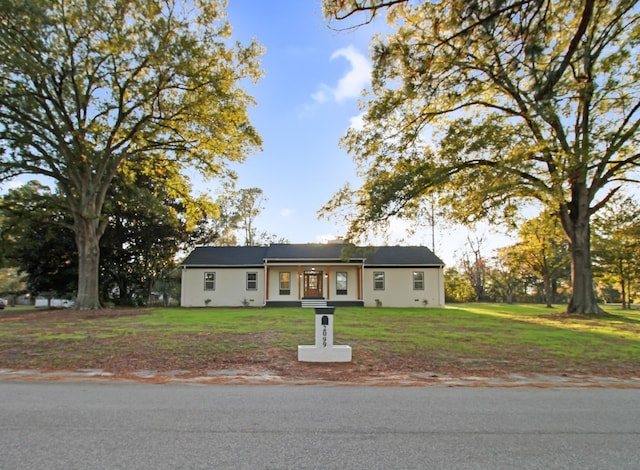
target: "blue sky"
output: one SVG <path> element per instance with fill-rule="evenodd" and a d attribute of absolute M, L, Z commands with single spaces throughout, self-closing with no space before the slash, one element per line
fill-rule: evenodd
<path fill-rule="evenodd" d="M 245 163 L 236 167 L 239 188 L 257 187 L 262 189 L 266 199 L 265 208 L 255 223 L 259 231 L 267 231 L 294 243 L 314 243 L 345 234 L 345 228 L 341 223 L 318 218 L 317 211 L 347 182 L 358 185 L 353 160 L 339 145 L 339 140 L 361 115 L 358 104 L 362 89 L 369 85 L 371 64 L 368 58 L 368 48 L 372 35 L 385 24 L 383 17 L 378 26 L 368 25 L 358 29 L 338 32 L 329 29 L 322 16 L 320 0 L 229 0 L 228 17 L 233 27 L 234 38 L 244 43 L 254 37 L 267 49 L 261 61 L 265 76 L 258 85 L 247 88 L 257 101 L 257 106 L 251 110 L 251 119 L 263 138 L 263 152 L 250 156 Z M 436 228 L 436 253 L 449 265 L 453 264 L 464 246 L 467 230 Z M 388 243 L 432 245 L 430 228 L 408 239 L 401 223 L 393 225 Z M 491 248 L 507 244 L 504 237 L 489 233 L 486 246 Z"/>
<path fill-rule="evenodd" d="M 319 0 L 229 0 L 228 14 L 235 38 L 245 43 L 254 37 L 267 49 L 260 62 L 266 74 L 257 86 L 249 86 L 248 91 L 257 99 L 257 106 L 251 110 L 252 122 L 263 138 L 263 152 L 250 156 L 244 164 L 235 167 L 239 176 L 238 187 L 260 187 L 267 199 L 262 215 L 257 221 L 258 228 L 286 238 L 293 243 L 318 242 L 328 237 L 344 234 L 344 228 L 328 221 L 317 219 L 317 211 L 348 181 L 353 181 L 355 173 L 352 159 L 338 145 L 339 138 L 345 134 L 352 121 L 360 114 L 357 103 L 361 90 L 368 84 L 371 66 L 367 58 L 367 49 L 372 29 L 338 33 L 329 29 L 323 21 Z"/>

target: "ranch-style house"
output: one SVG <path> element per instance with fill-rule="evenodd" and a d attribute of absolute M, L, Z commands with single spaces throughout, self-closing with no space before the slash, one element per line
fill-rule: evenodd
<path fill-rule="evenodd" d="M 428 248 L 420 246 L 394 246 L 356 247 L 339 243 L 321 244 L 273 244 L 269 246 L 198 246 L 182 263 L 181 305 L 185 307 L 222 307 L 243 306 L 266 307 L 279 306 L 312 307 L 333 306 L 444 307 L 444 263 Z"/>

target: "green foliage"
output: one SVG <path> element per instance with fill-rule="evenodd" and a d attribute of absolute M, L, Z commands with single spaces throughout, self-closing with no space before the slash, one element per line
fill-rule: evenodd
<path fill-rule="evenodd" d="M 208 177 L 224 175 L 227 161 L 243 161 L 248 152 L 261 145 L 260 137 L 249 122 L 247 109 L 254 101 L 239 85 L 246 79 L 255 81 L 262 75 L 257 63 L 262 50 L 255 41 L 246 46 L 230 43 L 230 26 L 225 18 L 223 1 L 175 2 L 171 0 L 142 1 L 116 0 L 49 2 L 41 0 L 1 0 L 0 5 L 0 130 L 0 175 L 7 177 L 25 173 L 43 175 L 54 179 L 65 198 L 78 246 L 79 259 L 78 302 L 84 308 L 98 308 L 98 243 L 109 221 L 102 215 L 105 198 L 118 171 L 143 167 L 165 171 L 170 175 L 183 174 L 191 168 Z M 171 188 L 171 178 L 166 179 L 167 188 Z"/>
<path fill-rule="evenodd" d="M 522 278 L 534 276 L 543 282 L 545 303 L 549 306 L 556 302 L 554 286 L 557 286 L 559 279 L 569 279 L 570 260 L 566 237 L 556 215 L 547 211 L 534 218 L 523 223 L 518 232 L 519 242 L 512 246 L 505 252 L 505 256 L 512 264 L 520 266 Z"/>
<path fill-rule="evenodd" d="M 448 303 L 452 302 L 457 303 L 466 302 L 470 302 L 474 300 L 476 296 L 476 294 L 468 280 L 455 268 L 446 268 L 444 273 L 445 295 L 445 301 Z"/>
<path fill-rule="evenodd" d="M 105 212 L 108 224 L 100 245 L 100 289 L 103 301 L 127 305 L 148 303 L 154 290 L 160 287 L 165 295 L 174 290 L 172 272 L 174 271 L 176 254 L 188 244 L 190 232 L 186 229 L 188 217 L 183 198 L 179 200 L 171 199 L 161 185 L 140 172 L 129 178 L 119 174 L 109 192 Z M 0 231 L 3 240 L 2 253 L 6 265 L 18 267 L 25 276 L 27 293 L 71 297 L 77 289 L 77 254 L 70 220 L 66 216 L 63 198 L 36 182 L 32 182 L 10 191 L 0 199 Z M 179 295 L 173 291 L 174 299 Z"/>
<path fill-rule="evenodd" d="M 597 271 L 603 284 L 620 288 L 622 302 L 624 307 L 630 308 L 635 293 L 640 292 L 640 207 L 634 199 L 628 197 L 618 199 L 598 216 L 594 224 L 595 231 L 594 242 L 594 255 Z"/>
<path fill-rule="evenodd" d="M 489 284 L 487 289 L 489 297 L 506 303 L 511 304 L 519 298 L 523 298 L 525 284 L 522 279 L 520 266 L 513 262 L 509 258 L 507 249 L 503 249 L 498 250 L 488 274 Z"/>
<path fill-rule="evenodd" d="M 112 300 L 119 305 L 148 305 L 152 292 L 160 280 L 166 280 L 176 267 L 175 260 L 177 253 L 184 248 L 189 240 L 184 205 L 180 202 L 170 198 L 161 185 L 142 174 L 137 174 L 134 180 L 127 182 L 120 178 L 115 179 L 105 211 L 109 218 L 109 223 L 101 240 L 101 276 L 100 283 L 103 300 Z M 112 299 L 114 290 L 118 294 Z"/>
<path fill-rule="evenodd" d="M 16 268 L 0 268 L 0 296 L 5 297 L 10 297 L 10 302 L 13 302 L 16 296 L 25 293 L 25 287 Z"/>
<path fill-rule="evenodd" d="M 235 182 L 231 181 L 223 185 L 221 192 L 216 201 L 217 214 L 203 221 L 200 232 L 196 234 L 195 239 L 197 244 L 224 246 L 232 246 L 237 245 L 254 246 L 267 245 L 273 242 L 286 243 L 286 240 L 279 238 L 275 235 L 267 232 L 259 232 L 255 224 L 256 219 L 262 211 L 267 200 L 264 196 L 262 190 L 256 187 L 236 189 Z"/>
<path fill-rule="evenodd" d="M 357 191 L 346 187 L 323 208 L 324 214 L 343 210 L 348 216 L 351 237 L 363 236 L 371 227 L 394 216 L 413 217 L 426 196 L 438 193 L 450 216 L 466 224 L 485 217 L 495 222 L 513 217 L 517 200 L 536 201 L 559 216 L 570 243 L 574 293 L 568 311 L 583 313 L 598 313 L 592 282 L 589 231 L 590 219 L 624 183 L 637 181 L 640 93 L 640 12 L 635 1 L 608 2 L 603 0 L 482 1 L 462 2 L 455 0 L 431 1 L 345 2 L 325 0 L 325 11 L 334 18 L 349 17 L 359 11 L 372 13 L 388 5 L 387 17 L 393 33 L 375 40 L 372 46 L 374 66 L 371 98 L 364 103 L 365 116 L 363 129 L 351 129 L 343 140 L 344 147 L 355 156 L 364 183 Z"/>
<path fill-rule="evenodd" d="M 24 276 L 26 291 L 34 295 L 67 297 L 77 289 L 77 252 L 72 231 L 70 227 L 71 222 L 65 214 L 63 201 L 46 187 L 34 180 L 22 186 L 11 190 L 0 199 L 0 226 L 3 242 L 2 250 L 4 261 L 7 265 L 17 267 L 20 274 Z"/>

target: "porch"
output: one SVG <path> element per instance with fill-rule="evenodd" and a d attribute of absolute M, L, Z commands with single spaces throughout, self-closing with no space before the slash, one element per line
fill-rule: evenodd
<path fill-rule="evenodd" d="M 265 306 L 284 306 L 308 308 L 320 308 L 330 306 L 364 306 L 363 289 L 363 263 L 334 263 L 292 264 L 284 262 L 272 262 L 265 262 Z"/>

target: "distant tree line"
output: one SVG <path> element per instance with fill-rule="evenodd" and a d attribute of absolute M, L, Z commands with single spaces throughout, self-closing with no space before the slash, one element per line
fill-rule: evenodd
<path fill-rule="evenodd" d="M 572 294 L 571 265 L 567 240 L 556 216 L 546 211 L 535 218 L 522 223 L 517 231 L 518 241 L 514 244 L 498 249 L 492 256 L 483 251 L 483 237 L 474 240 L 470 236 L 457 266 L 447 268 L 445 273 L 446 302 L 466 302 L 481 301 L 510 303 L 517 302 L 543 303 L 550 307 L 554 304 L 566 303 Z M 631 197 L 618 197 L 608 209 L 598 214 L 593 223 L 592 245 L 596 290 L 602 303 L 621 303 L 624 308 L 631 308 L 632 303 L 640 301 L 640 205 Z"/>

